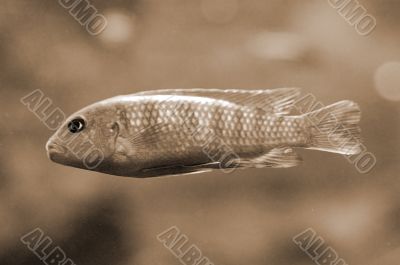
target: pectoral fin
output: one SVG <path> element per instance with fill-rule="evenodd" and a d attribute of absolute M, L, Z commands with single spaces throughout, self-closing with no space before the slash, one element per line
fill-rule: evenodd
<path fill-rule="evenodd" d="M 155 168 L 143 169 L 141 173 L 141 177 L 155 177 L 180 175 L 196 174 L 201 173 L 208 172 L 212 171 L 213 168 L 216 168 L 214 164 L 216 163 L 209 163 L 211 164 L 206 164 L 190 166 L 185 166 L 179 165 L 175 166 L 159 167 Z"/>

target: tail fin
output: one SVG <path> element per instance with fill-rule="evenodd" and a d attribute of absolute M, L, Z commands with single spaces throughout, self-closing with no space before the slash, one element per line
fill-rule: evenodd
<path fill-rule="evenodd" d="M 361 117 L 361 113 L 359 107 L 355 102 L 344 100 L 318 110 L 305 114 L 304 117 L 308 120 L 311 133 L 311 137 L 310 142 L 307 148 L 310 149 L 331 152 L 348 155 L 353 155 L 361 152 L 361 148 L 360 129 L 358 125 Z"/>

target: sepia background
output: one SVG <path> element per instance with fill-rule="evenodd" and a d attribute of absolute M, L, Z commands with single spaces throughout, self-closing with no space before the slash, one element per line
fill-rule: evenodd
<path fill-rule="evenodd" d="M 92 36 L 55 0 L 3 0 L 0 4 L 0 248 L 0 265 L 43 264 L 19 239 L 38 226 L 78 265 L 133 264 L 137 265 L 158 264 L 176 265 L 181 263 L 156 238 L 157 234 L 175 225 L 215 264 L 290 264 L 303 265 L 315 263 L 293 243 L 292 237 L 311 227 L 349 264 L 385 265 L 398 264 L 400 257 L 400 121 L 399 117 L 400 105 L 400 2 L 395 0 L 361 0 L 362 5 L 376 18 L 377 26 L 369 36 L 362 36 L 325 0 L 141 0 L 89 1 L 107 18 L 108 26 L 99 36 Z M 368 174 L 362 174 L 342 156 L 318 151 L 298 150 L 305 160 L 301 166 L 289 169 L 269 169 L 237 170 L 230 174 L 218 172 L 185 176 L 144 179 L 118 177 L 61 166 L 48 160 L 44 147 L 52 133 L 19 99 L 38 88 L 68 115 L 89 104 L 108 97 L 159 88 L 238 88 L 251 89 L 283 87 L 287 86 L 301 87 L 304 94 L 311 93 L 325 105 L 348 98 L 359 103 L 363 114 L 361 124 L 365 146 L 377 158 L 377 164 Z"/>

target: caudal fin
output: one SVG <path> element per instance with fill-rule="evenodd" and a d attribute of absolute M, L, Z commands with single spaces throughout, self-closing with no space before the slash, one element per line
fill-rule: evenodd
<path fill-rule="evenodd" d="M 311 138 L 307 148 L 311 149 L 324 151 L 348 155 L 353 155 L 361 152 L 361 148 L 360 127 L 358 126 L 361 116 L 361 112 L 358 105 L 355 102 L 344 100 L 315 111 L 308 113 L 304 115 L 309 123 L 309 128 L 311 132 Z"/>

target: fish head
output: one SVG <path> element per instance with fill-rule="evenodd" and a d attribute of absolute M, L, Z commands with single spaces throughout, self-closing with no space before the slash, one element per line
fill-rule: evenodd
<path fill-rule="evenodd" d="M 111 105 L 100 102 L 85 108 L 71 115 L 64 122 L 50 138 L 46 145 L 48 157 L 54 162 L 68 166 L 96 171 L 105 172 L 110 165 L 113 155 L 115 152 L 116 143 L 119 133 L 119 125 L 116 114 L 117 112 L 116 107 Z"/>

